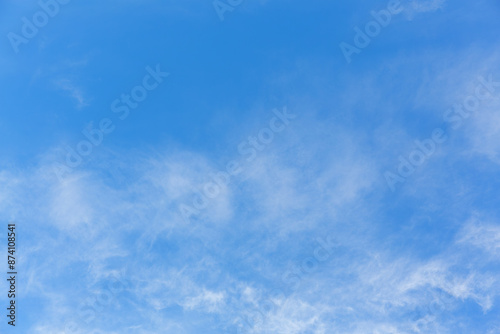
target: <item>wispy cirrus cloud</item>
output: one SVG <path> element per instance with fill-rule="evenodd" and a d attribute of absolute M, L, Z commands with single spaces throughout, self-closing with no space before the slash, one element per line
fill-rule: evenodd
<path fill-rule="evenodd" d="M 89 106 L 90 100 L 86 97 L 84 92 L 82 88 L 74 84 L 75 83 L 68 79 L 59 79 L 54 82 L 55 86 L 59 89 L 63 91 L 71 98 L 75 101 L 76 108 L 81 109 L 87 106 Z"/>

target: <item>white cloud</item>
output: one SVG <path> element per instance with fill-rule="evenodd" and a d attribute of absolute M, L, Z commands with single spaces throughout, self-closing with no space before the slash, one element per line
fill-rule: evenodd
<path fill-rule="evenodd" d="M 84 107 L 89 106 L 89 100 L 86 96 L 82 88 L 74 84 L 71 80 L 67 79 L 60 79 L 55 81 L 55 84 L 57 88 L 67 93 L 76 103 L 76 108 L 80 109 Z"/>
<path fill-rule="evenodd" d="M 458 242 L 471 245 L 480 249 L 496 257 L 500 254 L 500 226 L 495 224 L 483 223 L 475 219 L 471 219 L 464 227 L 460 232 L 460 236 Z"/>
<path fill-rule="evenodd" d="M 408 0 L 403 4 L 404 8 L 404 12 L 411 21 L 416 15 L 423 13 L 427 13 L 436 11 L 444 8 L 446 0 Z"/>

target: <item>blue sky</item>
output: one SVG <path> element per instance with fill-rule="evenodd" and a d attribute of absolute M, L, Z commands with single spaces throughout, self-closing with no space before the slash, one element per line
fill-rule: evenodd
<path fill-rule="evenodd" d="M 0 2 L 0 97 L 0 205 L 2 249 L 6 249 L 7 222 L 16 222 L 18 275 L 16 329 L 8 325 L 4 314 L 0 326 L 2 333 L 176 333 L 391 334 L 430 333 L 500 333 L 500 69 L 499 3 L 493 0 L 309 1 L 223 0 L 217 4 L 232 7 L 220 16 L 212 1 L 135 0 L 22 2 L 7 0 Z M 36 32 L 26 35 L 33 20 L 43 20 Z M 347 44 L 358 51 L 346 56 L 341 46 Z M 390 18 L 386 24 L 376 23 L 374 16 Z M 2 291 L 1 306 L 10 302 Z M 0 291 L 9 290 L 4 279 Z"/>

